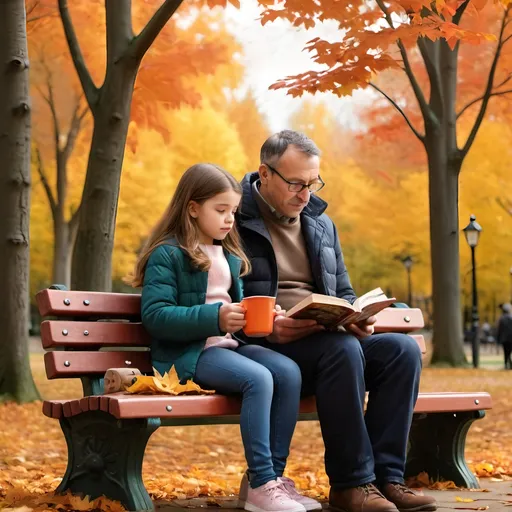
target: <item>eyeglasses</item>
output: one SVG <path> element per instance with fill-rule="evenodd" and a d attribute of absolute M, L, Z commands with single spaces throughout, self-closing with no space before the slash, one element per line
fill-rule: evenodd
<path fill-rule="evenodd" d="M 276 169 L 269 165 L 268 163 L 263 164 L 268 167 L 270 171 L 277 174 L 280 178 L 288 184 L 288 189 L 289 191 L 298 193 L 302 191 L 307 188 L 310 192 L 315 193 L 322 189 L 325 185 L 325 184 L 319 175 L 318 180 L 309 184 L 304 184 L 295 182 L 291 182 L 282 176 Z"/>

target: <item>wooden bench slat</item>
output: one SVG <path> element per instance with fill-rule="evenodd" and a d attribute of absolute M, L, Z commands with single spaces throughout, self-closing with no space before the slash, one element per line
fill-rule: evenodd
<path fill-rule="evenodd" d="M 113 293 L 78 291 L 68 291 L 45 289 L 39 292 L 36 296 L 36 300 L 41 316 L 92 316 L 121 318 L 132 317 L 140 317 L 140 294 Z M 69 301 L 69 306 L 64 302 L 67 298 Z M 88 301 L 88 306 L 83 302 Z"/>
<path fill-rule="evenodd" d="M 150 337 L 140 322 L 84 322 L 74 321 L 70 320 L 43 321 L 41 325 L 41 334 L 42 344 L 44 348 L 66 347 L 74 348 L 126 346 L 149 346 L 151 341 Z"/>
<path fill-rule="evenodd" d="M 92 375 L 103 375 L 110 368 L 137 368 L 142 372 L 150 372 L 152 369 L 149 352 L 119 351 L 74 352 L 70 351 L 55 351 L 51 352 L 47 352 L 44 356 L 47 379 L 62 378 L 68 378 Z"/>
<path fill-rule="evenodd" d="M 220 395 L 182 396 L 176 397 L 165 395 L 130 395 L 123 393 L 115 393 L 110 395 L 89 397 L 68 401 L 46 401 L 43 405 L 43 412 L 48 416 L 56 418 L 73 416 L 87 410 L 93 410 L 91 406 L 93 402 L 100 404 L 99 410 L 108 412 L 118 419 L 147 418 L 153 417 L 168 418 L 189 418 L 223 416 L 238 416 L 240 412 L 240 402 L 238 398 Z M 467 393 L 459 392 L 446 392 L 444 393 L 420 393 L 415 409 L 415 413 L 426 413 L 457 412 L 477 410 L 487 410 L 493 408 L 490 394 L 482 392 Z M 314 396 L 301 400 L 300 414 L 310 414 L 316 412 L 316 404 Z M 83 401 L 89 401 L 87 408 L 82 405 Z"/>
<path fill-rule="evenodd" d="M 421 351 L 422 355 L 425 355 L 427 351 L 426 346 L 425 340 L 423 335 L 416 335 L 412 334 L 414 335 L 410 335 L 417 343 Z"/>
<path fill-rule="evenodd" d="M 421 393 L 414 410 L 416 413 L 433 412 L 453 412 L 473 410 L 487 410 L 492 408 L 492 400 L 490 395 L 485 392 L 439 392 L 435 393 Z"/>
<path fill-rule="evenodd" d="M 67 291 L 46 289 L 39 292 L 36 296 L 38 306 L 41 316 L 68 316 L 72 317 L 87 316 L 126 318 L 140 317 L 140 294 L 73 291 Z M 376 325 L 376 332 L 385 332 L 389 331 L 400 332 L 409 332 L 423 328 L 424 324 L 423 317 L 421 310 L 416 308 L 386 308 L 377 315 L 378 321 Z M 65 299 L 69 299 L 69 305 L 64 304 Z M 84 305 L 84 301 L 89 301 L 88 305 Z"/>
<path fill-rule="evenodd" d="M 48 379 L 77 377 L 89 375 L 103 375 L 110 368 L 136 368 L 144 373 L 152 371 L 152 368 L 149 351 L 82 351 L 78 352 L 68 351 L 52 351 L 46 353 L 44 357 L 47 377 Z M 426 347 L 424 339 L 422 335 L 410 335 L 418 344 L 422 353 L 426 354 Z"/>
<path fill-rule="evenodd" d="M 422 311 L 416 308 L 386 308 L 377 314 L 377 321 L 375 325 L 375 332 L 379 333 L 384 332 L 402 332 L 406 333 L 421 329 L 424 327 L 424 321 Z"/>
<path fill-rule="evenodd" d="M 110 406 L 110 413 L 118 419 L 155 417 L 186 418 L 213 416 L 225 416 L 240 415 L 240 403 L 238 399 L 219 395 L 211 396 L 190 396 L 172 397 L 152 395 L 147 396 L 128 395 L 111 395 Z M 491 397 L 486 393 L 428 393 L 420 394 L 415 409 L 415 413 L 434 412 L 452 412 L 474 410 L 491 409 Z M 312 399 L 301 402 L 300 414 L 316 413 L 316 402 Z M 171 406 L 172 410 L 168 411 L 166 406 Z M 474 400 L 478 400 L 478 405 Z"/>
<path fill-rule="evenodd" d="M 66 402 L 63 400 L 52 404 L 52 409 L 51 413 L 53 418 L 60 418 L 63 414 L 63 404 Z"/>
<path fill-rule="evenodd" d="M 93 411 L 94 410 L 99 410 L 100 405 L 100 401 L 98 396 L 92 396 L 90 397 L 89 398 L 89 410 Z"/>
<path fill-rule="evenodd" d="M 41 323 L 41 337 L 43 347 L 47 349 L 60 347 L 79 348 L 96 347 L 137 346 L 141 347 L 150 346 L 151 338 L 140 322 L 84 322 L 68 320 L 47 320 Z M 390 308 L 378 314 L 379 321 L 376 325 L 375 332 L 409 332 L 419 329 L 423 326 L 422 316 L 420 310 L 404 310 L 398 315 L 399 310 Z M 410 323 L 405 322 L 404 318 L 411 318 Z M 412 313 L 404 315 L 403 311 Z"/>

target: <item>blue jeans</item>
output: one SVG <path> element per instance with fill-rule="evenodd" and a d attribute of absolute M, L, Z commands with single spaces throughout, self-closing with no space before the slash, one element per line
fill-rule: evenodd
<path fill-rule="evenodd" d="M 325 332 L 312 335 L 288 344 L 264 344 L 298 362 L 302 374 L 304 395 L 315 395 L 322 434 L 325 446 L 325 468 L 332 487 L 340 489 L 359 486 L 376 480 L 379 484 L 387 482 L 403 482 L 408 434 L 417 397 L 422 364 L 421 353 L 416 342 L 409 336 L 402 334 L 378 334 L 370 336 L 360 341 L 351 334 Z M 365 391 L 369 391 L 369 400 L 365 416 L 364 411 Z"/>
<path fill-rule="evenodd" d="M 218 347 L 211 347 L 202 352 L 198 361 L 194 380 L 205 389 L 213 389 L 222 394 L 242 394 L 242 402 L 240 420 L 240 428 L 248 467 L 250 486 L 256 488 L 282 475 L 286 465 L 291 440 L 295 427 L 298 415 L 301 385 L 301 372 L 296 363 L 290 359 L 273 351 L 257 345 L 243 345 L 234 350 Z"/>

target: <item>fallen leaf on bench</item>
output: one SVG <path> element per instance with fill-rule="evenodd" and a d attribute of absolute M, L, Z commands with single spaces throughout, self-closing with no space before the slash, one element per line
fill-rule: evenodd
<path fill-rule="evenodd" d="M 214 394 L 215 390 L 204 390 L 190 379 L 184 384 L 180 383 L 176 370 L 173 365 L 170 371 L 162 376 L 155 368 L 154 370 L 155 376 L 146 376 L 142 375 L 134 377 L 134 383 L 125 389 L 128 393 L 141 394 L 169 394 L 174 396 L 184 394 Z"/>
<path fill-rule="evenodd" d="M 455 500 L 456 502 L 469 503 L 475 501 L 474 499 L 468 498 L 464 498 L 457 496 L 456 495 Z"/>

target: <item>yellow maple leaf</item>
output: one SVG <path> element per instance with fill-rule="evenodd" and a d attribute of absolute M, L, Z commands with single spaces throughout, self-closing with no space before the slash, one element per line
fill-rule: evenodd
<path fill-rule="evenodd" d="M 134 379 L 134 383 L 125 389 L 128 393 L 143 394 L 163 394 L 176 395 L 189 393 L 200 394 L 214 394 L 215 390 L 204 390 L 190 379 L 185 384 L 181 384 L 174 366 L 169 371 L 162 376 L 157 370 L 153 368 L 155 376 L 138 376 Z"/>
<path fill-rule="evenodd" d="M 465 498 L 457 496 L 456 495 L 455 500 L 456 502 L 467 503 L 473 502 L 476 500 L 469 498 Z"/>

